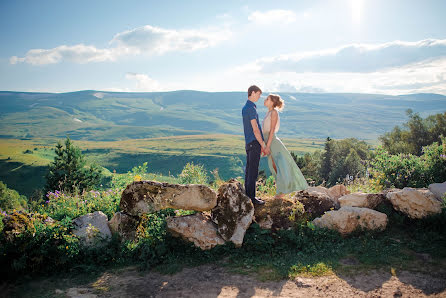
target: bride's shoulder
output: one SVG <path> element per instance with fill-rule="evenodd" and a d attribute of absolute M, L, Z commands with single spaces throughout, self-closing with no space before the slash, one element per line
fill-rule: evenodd
<path fill-rule="evenodd" d="M 273 114 L 277 116 L 279 115 L 278 110 L 279 109 L 274 108 L 271 112 L 271 114 Z"/>

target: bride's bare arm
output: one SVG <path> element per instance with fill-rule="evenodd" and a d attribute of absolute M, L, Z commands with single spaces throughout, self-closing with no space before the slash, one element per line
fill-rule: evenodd
<path fill-rule="evenodd" d="M 275 134 L 275 128 L 277 124 L 278 118 L 278 113 L 274 108 L 271 112 L 271 123 L 269 135 L 267 143 L 267 149 L 270 149 L 271 144 Z"/>

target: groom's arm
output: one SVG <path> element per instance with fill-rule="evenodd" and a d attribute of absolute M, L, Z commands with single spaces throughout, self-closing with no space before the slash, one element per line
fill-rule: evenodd
<path fill-rule="evenodd" d="M 265 147 L 266 147 L 265 143 L 262 138 L 256 119 L 253 119 L 250 121 L 253 129 L 254 134 L 257 140 L 261 146 L 262 148 L 262 152 Z"/>

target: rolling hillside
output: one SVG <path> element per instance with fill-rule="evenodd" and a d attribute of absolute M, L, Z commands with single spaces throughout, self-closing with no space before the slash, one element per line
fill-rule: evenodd
<path fill-rule="evenodd" d="M 30 139 L 43 136 L 61 138 L 67 135 L 74 139 L 112 141 L 130 139 L 183 135 L 216 134 L 242 134 L 241 119 L 241 109 L 246 100 L 246 92 L 210 92 L 188 91 L 133 93 L 90 91 L 84 91 L 65 93 L 31 93 L 2 91 L 0 95 L 0 137 L 5 138 L 21 138 Z M 380 135 L 407 120 L 405 110 L 410 108 L 424 116 L 444 111 L 446 107 L 446 96 L 431 94 L 418 94 L 398 96 L 363 94 L 281 93 L 286 102 L 285 110 L 281 115 L 281 136 L 293 138 L 338 138 L 355 137 L 361 139 L 375 139 Z M 258 104 L 259 115 L 263 118 L 266 110 L 261 99 Z"/>

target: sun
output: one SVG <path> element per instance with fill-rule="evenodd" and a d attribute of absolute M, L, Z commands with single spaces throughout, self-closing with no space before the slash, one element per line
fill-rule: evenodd
<path fill-rule="evenodd" d="M 352 21 L 357 24 L 361 22 L 361 15 L 363 3 L 363 0 L 351 0 L 351 5 Z"/>

